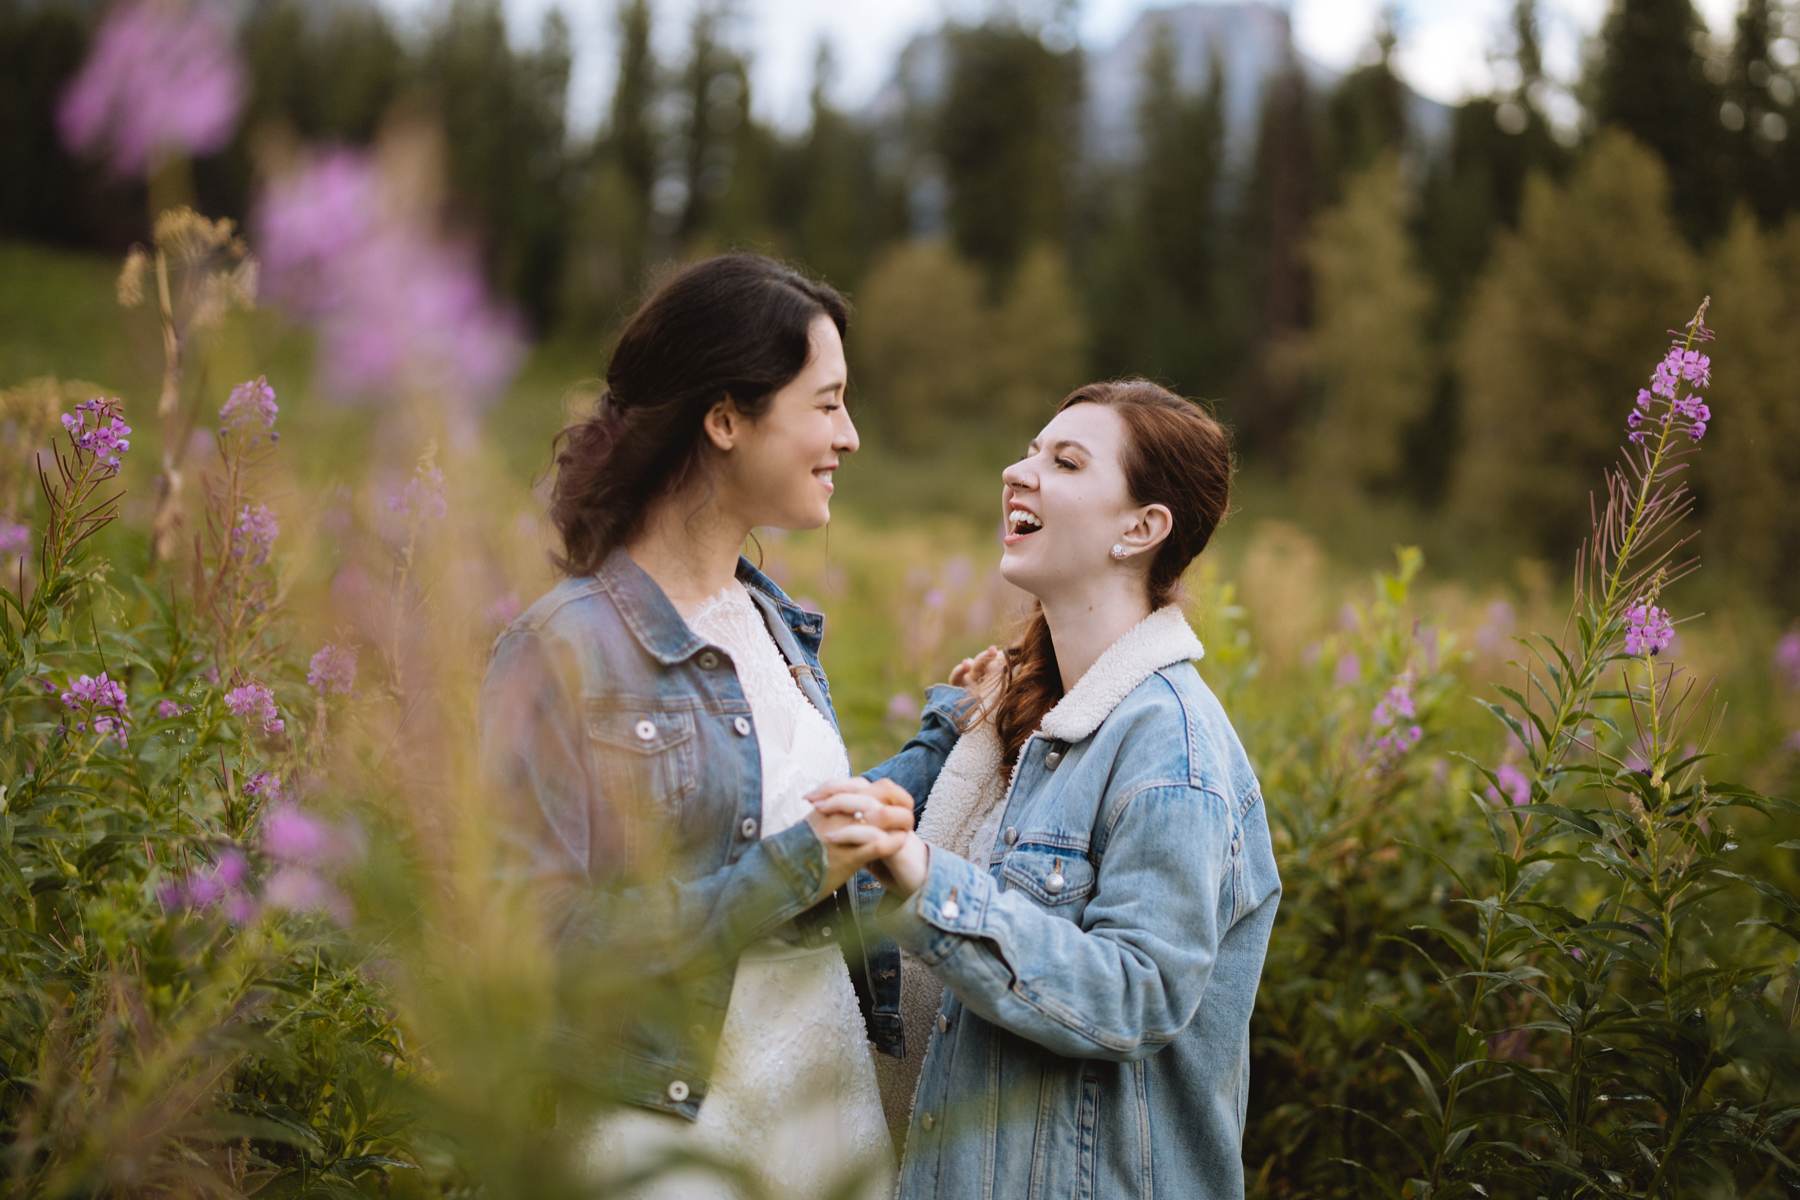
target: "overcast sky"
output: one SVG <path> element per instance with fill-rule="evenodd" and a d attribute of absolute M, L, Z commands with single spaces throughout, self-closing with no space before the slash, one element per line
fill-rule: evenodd
<path fill-rule="evenodd" d="M 911 35 L 935 26 L 948 16 L 982 11 L 981 0 L 740 0 L 744 20 L 740 42 L 752 55 L 753 106 L 764 117 L 790 130 L 804 126 L 814 55 L 821 38 L 832 42 L 839 62 L 837 101 L 855 108 L 884 84 L 897 53 Z M 1487 89 L 1493 80 L 1487 56 L 1507 41 L 1511 0 L 1402 0 L 1401 74 L 1422 94 L 1450 103 Z M 612 3 L 602 0 L 504 0 L 516 38 L 534 40 L 546 12 L 560 8 L 571 23 L 577 54 L 571 101 L 571 119 L 582 130 L 597 124 L 610 94 L 613 69 Z M 1304 53 L 1337 69 L 1351 66 L 1368 50 L 1375 21 L 1386 0 L 1289 0 L 1295 36 Z M 1610 0 L 1545 0 L 1541 8 L 1547 67 L 1553 76 L 1573 78 L 1583 40 L 1599 26 Z M 1082 37 L 1089 46 L 1109 45 L 1145 10 L 1172 6 L 1165 0 L 1083 0 Z M 665 60 L 678 60 L 695 0 L 656 0 L 656 40 Z M 1742 0 L 1697 0 L 1697 6 L 1716 34 L 1728 35 Z M 390 6 L 408 13 L 429 10 L 437 0 L 387 0 Z"/>

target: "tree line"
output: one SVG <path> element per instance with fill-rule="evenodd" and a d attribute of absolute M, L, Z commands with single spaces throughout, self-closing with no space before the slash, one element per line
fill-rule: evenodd
<path fill-rule="evenodd" d="M 442 125 L 457 215 L 481 239 L 491 277 L 541 336 L 600 345 L 658 264 L 735 245 L 784 254 L 844 287 L 860 310 L 852 351 L 871 420 L 902 450 L 925 453 L 975 414 L 1004 429 L 1027 421 L 1080 377 L 1141 372 L 1214 402 L 1236 429 L 1245 462 L 1319 496 L 1352 494 L 1446 510 L 1459 525 L 1531 551 L 1561 551 L 1584 510 L 1587 485 L 1618 441 L 1649 331 L 1674 322 L 1708 289 L 1727 356 L 1707 498 L 1708 549 L 1783 598 L 1800 599 L 1781 567 L 1800 547 L 1800 519 L 1785 516 L 1800 360 L 1789 332 L 1800 323 L 1800 32 L 1791 3 L 1745 0 L 1727 37 L 1710 38 L 1689 0 L 1613 0 L 1572 90 L 1579 119 L 1552 125 L 1535 0 L 1515 0 L 1508 34 L 1492 49 L 1506 86 L 1456 105 L 1440 139 L 1410 128 L 1408 94 L 1393 66 L 1400 30 L 1382 27 L 1360 66 L 1321 90 L 1294 53 L 1264 82 L 1251 145 L 1234 154 L 1226 129 L 1227 64 L 1217 59 L 1198 88 L 1183 80 L 1170 23 L 1161 23 L 1141 66 L 1130 156 L 1098 156 L 1082 137 L 1086 62 L 1065 3 L 1011 4 L 912 44 L 894 66 L 894 103 L 854 114 L 834 103 L 836 65 L 827 45 L 818 49 L 807 127 L 786 133 L 758 118 L 733 0 L 702 0 L 675 59 L 658 56 L 654 0 L 620 0 L 583 18 L 612 21 L 617 62 L 608 108 L 591 136 L 569 130 L 570 26 L 555 9 L 529 46 L 510 42 L 498 0 L 452 0 L 414 30 L 369 3 L 262 0 L 244 7 L 240 32 L 254 87 L 238 143 L 195 166 L 195 191 L 208 211 L 242 216 L 252 187 L 254 140 L 277 127 L 309 140 L 367 142 L 394 111 L 423 112 Z M 0 118 L 0 234 L 112 250 L 142 236 L 144 198 L 55 145 L 55 97 L 82 59 L 100 5 L 0 0 L 0 65 L 10 82 Z"/>

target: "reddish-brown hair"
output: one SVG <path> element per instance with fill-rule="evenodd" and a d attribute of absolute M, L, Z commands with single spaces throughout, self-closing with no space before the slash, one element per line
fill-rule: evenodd
<path fill-rule="evenodd" d="M 1174 601 L 1183 572 L 1204 549 L 1227 513 L 1233 462 L 1230 436 L 1225 427 L 1200 406 L 1144 379 L 1086 384 L 1068 395 L 1058 407 L 1058 413 L 1082 402 L 1103 405 L 1120 415 L 1128 432 L 1120 461 L 1130 498 L 1137 504 L 1163 504 L 1172 514 L 1172 530 L 1154 553 L 1146 580 L 1147 601 L 1153 611 Z M 1064 692 L 1049 629 L 1040 604 L 1034 605 L 1019 635 L 1008 648 L 999 693 L 983 717 L 992 720 L 1003 750 L 1003 771 L 1009 773 L 1025 743 Z"/>

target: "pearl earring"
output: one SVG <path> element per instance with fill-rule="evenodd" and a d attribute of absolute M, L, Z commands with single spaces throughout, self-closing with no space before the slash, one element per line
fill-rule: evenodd
<path fill-rule="evenodd" d="M 1119 543 L 1114 543 L 1111 548 L 1110 552 L 1112 559 L 1121 561 L 1126 558 L 1126 551 L 1123 545 Z"/>

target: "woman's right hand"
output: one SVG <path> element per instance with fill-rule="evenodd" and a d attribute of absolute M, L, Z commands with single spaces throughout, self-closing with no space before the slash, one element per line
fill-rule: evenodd
<path fill-rule="evenodd" d="M 865 804 L 842 806 L 854 811 L 811 811 L 805 819 L 826 850 L 827 866 L 822 895 L 829 895 L 843 885 L 858 871 L 872 863 L 895 854 L 904 846 L 913 829 L 913 816 L 910 804 L 885 803 L 870 796 Z"/>

